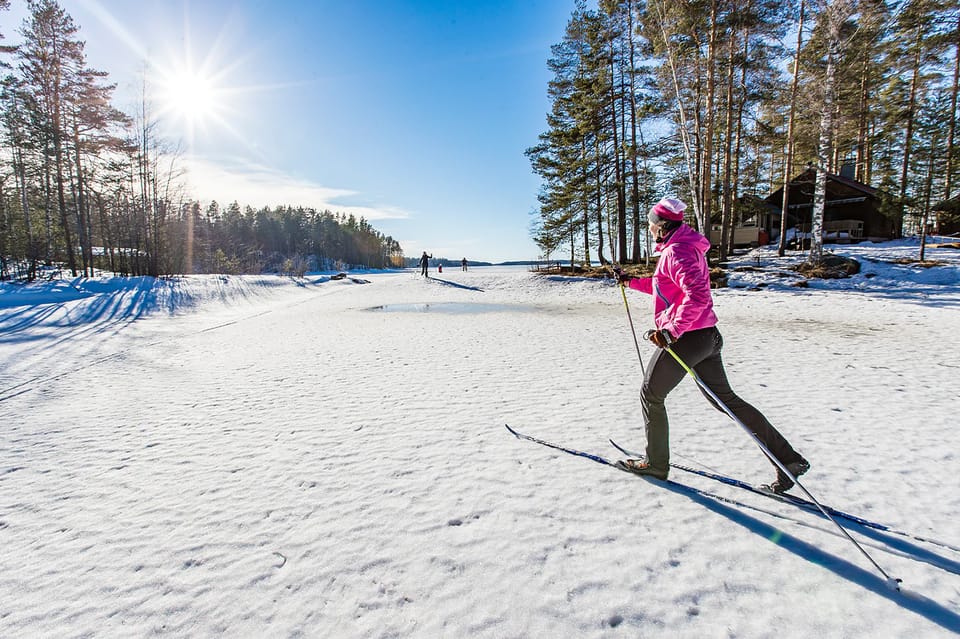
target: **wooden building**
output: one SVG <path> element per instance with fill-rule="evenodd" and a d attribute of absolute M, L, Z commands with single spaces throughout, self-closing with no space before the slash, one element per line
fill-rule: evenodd
<path fill-rule="evenodd" d="M 955 235 L 960 234 L 960 194 L 939 203 L 933 207 L 931 225 L 933 233 L 941 235 Z"/>
<path fill-rule="evenodd" d="M 881 199 L 879 190 L 849 177 L 827 173 L 826 198 L 824 212 L 823 243 L 847 243 L 865 241 L 884 241 L 900 235 L 895 222 L 880 212 Z M 810 232 L 812 219 L 816 172 L 813 168 L 809 168 L 791 181 L 789 194 L 787 228 L 792 228 L 801 236 Z M 782 187 L 765 198 L 764 202 L 770 211 L 766 219 L 766 228 L 773 240 L 779 239 L 783 195 Z"/>

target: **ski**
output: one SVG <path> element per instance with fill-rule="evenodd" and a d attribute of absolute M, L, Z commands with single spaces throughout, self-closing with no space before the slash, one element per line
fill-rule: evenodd
<path fill-rule="evenodd" d="M 516 431 L 507 424 L 505 424 L 506 429 L 517 438 L 529 441 L 569 454 L 586 458 L 598 463 L 619 469 L 615 462 L 601 456 L 577 450 L 530 436 Z"/>
<path fill-rule="evenodd" d="M 636 474 L 620 466 L 616 462 L 602 456 L 582 451 L 540 439 L 520 432 L 505 424 L 506 429 L 518 439 L 526 440 L 571 455 L 585 458 L 600 464 L 637 476 Z M 713 494 L 702 490 L 670 479 L 662 480 L 650 477 L 650 480 L 672 485 L 687 492 L 703 496 L 743 508 L 755 508 L 737 500 Z M 769 511 L 763 510 L 767 514 L 780 517 L 781 515 Z"/>
<path fill-rule="evenodd" d="M 792 505 L 816 514 L 822 514 L 817 505 L 806 499 L 793 495 L 784 493 L 780 494 L 769 491 L 740 480 L 708 471 L 678 464 L 670 463 L 672 468 L 703 477 Z M 839 517 L 863 527 L 901 536 L 943 547 L 960 553 L 960 547 L 943 542 L 915 535 L 894 529 L 886 525 L 868 520 L 861 517 L 838 510 L 829 506 L 823 505 L 824 509 L 832 516 Z M 618 450 L 631 458 L 644 457 L 644 455 L 622 447 L 613 440 L 607 440 Z"/>

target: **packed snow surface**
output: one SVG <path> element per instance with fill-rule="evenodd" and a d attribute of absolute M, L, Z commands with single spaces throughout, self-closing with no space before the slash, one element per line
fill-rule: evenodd
<path fill-rule="evenodd" d="M 827 519 L 777 501 L 675 469 L 668 485 L 512 437 L 503 426 L 614 460 L 620 456 L 607 439 L 641 451 L 645 442 L 639 405 L 641 369 L 620 290 L 609 281 L 544 276 L 519 268 L 491 267 L 419 276 L 416 272 L 316 274 L 298 280 L 278 277 L 192 276 L 164 280 L 105 278 L 0 286 L 0 637 L 687 637 L 691 638 L 950 637 L 960 632 L 960 339 L 960 250 L 928 248 L 929 268 L 896 262 L 919 253 L 915 240 L 835 248 L 864 264 L 860 275 L 797 287 L 787 259 L 763 248 L 734 260 L 729 288 L 714 291 L 728 374 L 736 391 L 763 411 L 813 466 L 802 482 L 820 502 L 891 528 L 880 532 L 845 522 L 848 531 L 884 572 L 903 581 L 899 592 L 888 587 L 880 571 Z M 773 468 L 741 428 L 707 403 L 690 379 L 668 397 L 673 461 L 759 484 L 774 479 Z M 652 325 L 652 300 L 629 290 L 629 308 L 638 335 Z"/>

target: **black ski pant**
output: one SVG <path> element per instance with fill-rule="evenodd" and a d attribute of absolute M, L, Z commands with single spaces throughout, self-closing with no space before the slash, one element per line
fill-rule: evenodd
<path fill-rule="evenodd" d="M 671 348 L 683 361 L 697 373 L 701 380 L 768 449 L 784 465 L 803 459 L 762 413 L 734 393 L 728 382 L 721 357 L 723 338 L 715 326 L 683 334 Z M 665 407 L 665 398 L 688 374 L 666 350 L 658 348 L 648 363 L 641 393 L 642 407 L 647 439 L 647 459 L 652 468 L 666 473 L 669 468 L 669 434 L 668 419 Z M 726 413 L 710 396 L 701 389 L 704 395 L 715 408 Z"/>

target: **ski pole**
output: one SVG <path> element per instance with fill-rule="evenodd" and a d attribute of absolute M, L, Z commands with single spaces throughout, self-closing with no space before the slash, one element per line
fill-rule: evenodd
<path fill-rule="evenodd" d="M 625 286 L 623 282 L 618 282 L 619 286 L 621 292 L 633 339 L 640 364 L 642 373 L 645 377 L 645 370 L 637 336 L 625 291 Z M 622 269 L 615 267 L 614 270 L 615 274 Z"/>
<path fill-rule="evenodd" d="M 699 377 L 694 370 L 683 361 L 669 345 L 664 348 L 676 361 L 694 380 L 701 389 L 735 422 L 750 436 L 766 456 L 799 487 L 808 498 L 815 504 L 822 514 L 836 526 L 843 534 L 867 559 L 880 573 L 884 577 L 886 586 L 899 592 L 901 580 L 890 576 L 849 533 L 843 526 L 839 524 L 788 468 L 775 457 L 767 447 L 719 398 Z"/>

